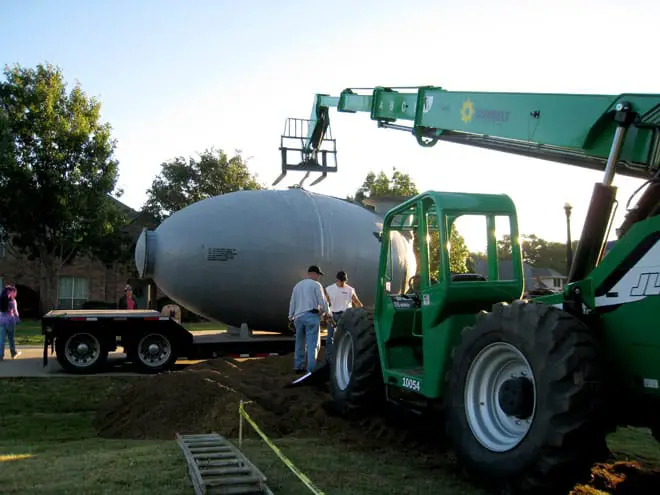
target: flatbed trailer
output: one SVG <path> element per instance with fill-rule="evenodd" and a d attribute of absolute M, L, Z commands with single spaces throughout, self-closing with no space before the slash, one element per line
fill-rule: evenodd
<path fill-rule="evenodd" d="M 42 333 L 44 337 L 43 365 L 47 366 L 49 349 L 56 354 L 57 361 L 66 372 L 78 374 L 91 374 L 101 372 L 106 365 L 108 354 L 122 347 L 129 361 L 143 373 L 157 373 L 172 369 L 177 359 L 199 360 L 226 356 L 237 357 L 255 357 L 291 354 L 294 350 L 295 336 L 273 332 L 259 331 L 240 334 L 229 332 L 206 333 L 202 335 L 194 335 L 171 317 L 154 310 L 53 310 L 42 316 Z M 320 342 L 324 345 L 325 337 Z"/>

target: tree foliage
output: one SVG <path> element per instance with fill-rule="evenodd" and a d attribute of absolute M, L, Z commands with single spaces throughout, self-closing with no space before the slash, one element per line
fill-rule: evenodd
<path fill-rule="evenodd" d="M 6 145 L 0 164 L 0 222 L 6 242 L 11 237 L 11 247 L 39 260 L 46 275 L 42 281 L 42 302 L 55 291 L 48 291 L 48 285 L 55 282 L 61 266 L 78 255 L 97 253 L 100 257 L 122 241 L 117 228 L 127 219 L 109 195 L 122 193 L 117 190 L 118 164 L 114 158 L 115 142 L 111 137 L 110 124 L 100 122 L 100 102 L 87 96 L 78 83 L 68 92 L 61 69 L 49 64 L 27 69 L 18 65 L 4 68 L 5 81 L 0 82 L 0 134 Z"/>
<path fill-rule="evenodd" d="M 248 168 L 246 159 L 242 157 L 240 151 L 236 151 L 235 156 L 229 157 L 224 151 L 211 148 L 199 154 L 199 158 L 190 157 L 187 159 L 179 157 L 161 164 L 161 173 L 154 179 L 150 188 L 147 192 L 148 198 L 143 208 L 147 212 L 162 221 L 167 216 L 191 204 L 207 198 L 241 190 L 252 190 L 265 188 L 257 180 L 256 176 L 251 174 Z"/>
<path fill-rule="evenodd" d="M 363 184 L 355 194 L 354 201 L 361 202 L 367 198 L 374 198 L 386 196 L 392 196 L 411 197 L 419 194 L 417 187 L 408 174 L 402 173 L 395 168 L 390 179 L 383 170 L 376 174 L 370 171 Z M 450 270 L 455 273 L 464 273 L 468 271 L 468 263 L 470 256 L 469 250 L 464 239 L 453 224 L 450 236 L 450 254 L 449 258 Z M 441 253 L 439 235 L 438 231 L 431 231 L 429 238 L 429 264 L 431 270 L 437 272 L 440 265 Z M 419 267 L 419 245 L 415 239 L 414 246 Z"/>
<path fill-rule="evenodd" d="M 557 242 L 548 241 L 539 237 L 534 234 L 521 235 L 522 246 L 521 246 L 523 261 L 531 266 L 545 268 L 550 268 L 560 273 L 567 275 L 566 258 L 566 244 Z M 501 259 L 511 259 L 512 254 L 511 245 L 511 239 L 509 235 L 505 235 L 502 239 L 498 241 L 498 257 Z M 573 254 L 576 251 L 578 242 L 573 240 L 572 246 Z"/>
<path fill-rule="evenodd" d="M 469 272 L 469 265 L 471 261 L 471 257 L 469 249 L 464 239 L 460 234 L 455 225 L 452 225 L 450 236 L 449 249 L 449 265 L 451 273 L 465 273 Z M 432 272 L 437 273 L 440 267 L 441 255 L 441 246 L 439 232 L 433 230 L 429 236 L 429 264 Z"/>
<path fill-rule="evenodd" d="M 362 185 L 356 192 L 354 197 L 348 198 L 360 203 L 367 198 L 392 195 L 393 196 L 412 197 L 419 193 L 416 186 L 408 174 L 403 173 L 394 168 L 391 179 L 384 171 L 380 171 L 377 175 L 373 171 L 368 173 Z"/>

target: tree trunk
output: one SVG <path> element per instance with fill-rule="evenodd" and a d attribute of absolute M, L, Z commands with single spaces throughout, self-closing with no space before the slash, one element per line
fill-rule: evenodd
<path fill-rule="evenodd" d="M 59 263 L 52 256 L 45 254 L 40 257 L 40 270 L 41 274 L 40 281 L 40 308 L 43 315 L 52 309 L 57 308 L 58 295 L 57 284 L 60 267 Z"/>

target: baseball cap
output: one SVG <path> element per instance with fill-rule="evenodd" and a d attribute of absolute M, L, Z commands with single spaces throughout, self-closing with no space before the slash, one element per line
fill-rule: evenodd
<path fill-rule="evenodd" d="M 337 279 L 343 282 L 345 282 L 347 279 L 347 275 L 345 271 L 339 271 L 336 276 Z"/>
<path fill-rule="evenodd" d="M 320 275 L 324 275 L 319 266 L 315 265 L 311 265 L 308 269 L 308 273 L 316 273 Z"/>

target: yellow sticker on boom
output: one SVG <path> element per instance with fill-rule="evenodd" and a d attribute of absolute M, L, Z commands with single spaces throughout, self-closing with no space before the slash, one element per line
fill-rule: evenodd
<path fill-rule="evenodd" d="M 474 106 L 472 101 L 468 97 L 463 104 L 461 110 L 461 120 L 466 124 L 470 122 L 475 111 Z"/>

